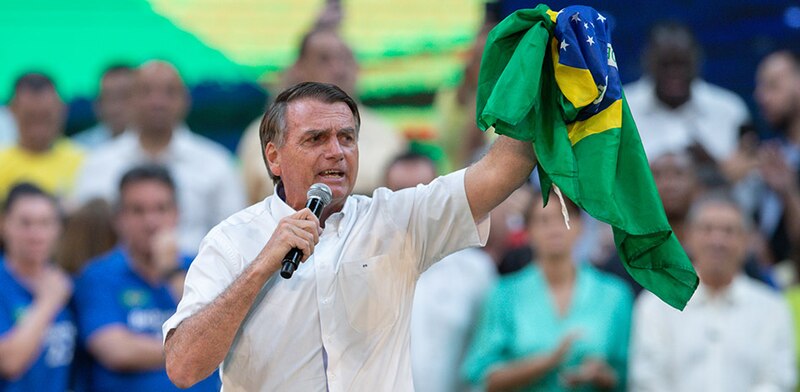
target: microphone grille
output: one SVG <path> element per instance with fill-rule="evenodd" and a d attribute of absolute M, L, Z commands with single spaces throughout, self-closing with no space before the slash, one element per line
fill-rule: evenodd
<path fill-rule="evenodd" d="M 310 188 L 307 193 L 307 198 L 319 198 L 325 206 L 332 201 L 332 192 L 330 188 L 326 184 L 322 183 L 314 183 Z"/>

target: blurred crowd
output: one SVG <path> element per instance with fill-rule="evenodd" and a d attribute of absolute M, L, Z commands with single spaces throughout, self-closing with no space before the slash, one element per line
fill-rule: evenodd
<path fill-rule="evenodd" d="M 699 274 L 700 286 L 684 311 L 672 309 L 631 279 L 617 256 L 610 227 L 588 216 L 566 199 L 572 227 L 566 228 L 559 202 L 543 206 L 536 176 L 494 211 L 488 244 L 449 255 L 425 272 L 418 281 L 412 320 L 411 359 L 416 390 L 437 392 L 479 390 L 787 391 L 796 389 L 800 328 L 800 55 L 783 49 L 767 55 L 753 71 L 758 113 L 750 113 L 742 98 L 701 78 L 702 49 L 690 29 L 678 22 L 653 25 L 642 58 L 644 77 L 624 87 L 668 220 Z M 0 251 L 0 391 L 163 391 L 176 389 L 167 379 L 163 364 L 161 324 L 173 313 L 183 291 L 182 278 L 207 231 L 229 215 L 272 194 L 274 184 L 265 167 L 259 140 L 259 117 L 244 131 L 236 154 L 191 130 L 185 122 L 192 98 L 178 71 L 168 62 L 153 60 L 137 66 L 113 65 L 102 75 L 94 104 L 98 125 L 67 138 L 64 134 L 66 110 L 55 82 L 47 74 L 31 71 L 18 77 L 7 105 L 0 108 Z M 446 170 L 467 166 L 492 142 L 492 132 L 482 133 L 475 124 L 475 98 L 483 46 L 493 21 L 487 20 L 465 54 L 462 81 L 436 91 L 436 145 L 444 152 L 445 162 L 410 148 L 410 141 L 377 113 L 362 105 L 357 193 L 370 194 L 379 186 L 395 190 L 427 183 Z M 332 82 L 355 97 L 359 68 L 352 50 L 338 32 L 338 3 L 330 3 L 314 27 L 302 38 L 296 61 L 271 88 L 273 93 L 300 81 Z M 765 139 L 752 123 L 760 115 L 777 137 Z M 214 374 L 192 390 L 219 390 L 220 381 Z"/>

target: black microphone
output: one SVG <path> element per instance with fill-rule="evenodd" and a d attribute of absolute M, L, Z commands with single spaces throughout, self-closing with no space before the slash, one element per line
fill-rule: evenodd
<path fill-rule="evenodd" d="M 307 201 L 306 205 L 317 218 L 320 218 L 322 212 L 326 205 L 330 203 L 332 199 L 332 193 L 329 187 L 322 183 L 317 183 L 312 185 L 307 193 Z M 292 248 L 286 255 L 283 260 L 280 275 L 285 279 L 290 279 L 297 268 L 300 261 L 303 257 L 303 252 L 297 248 Z"/>

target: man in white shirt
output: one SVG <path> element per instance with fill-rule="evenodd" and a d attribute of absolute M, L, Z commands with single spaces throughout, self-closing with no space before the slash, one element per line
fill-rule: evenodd
<path fill-rule="evenodd" d="M 149 162 L 157 163 L 166 166 L 176 182 L 178 203 L 180 209 L 178 234 L 181 250 L 194 255 L 201 240 L 208 230 L 234 212 L 245 206 L 243 187 L 233 164 L 231 154 L 221 146 L 190 131 L 183 123 L 189 107 L 189 95 L 175 67 L 165 62 L 153 61 L 144 64 L 137 70 L 133 96 L 134 117 L 132 131 L 126 132 L 91 153 L 80 170 L 74 196 L 75 201 L 84 202 L 94 197 L 101 197 L 110 201 L 117 200 L 116 185 L 124 173 L 133 166 Z"/>
<path fill-rule="evenodd" d="M 630 386 L 632 391 L 700 391 L 704 392 L 767 391 L 791 391 L 796 383 L 796 373 L 792 324 L 786 302 L 780 295 L 761 283 L 744 276 L 741 271 L 746 254 L 749 225 L 738 205 L 730 199 L 718 196 L 706 196 L 695 203 L 689 213 L 686 245 L 700 279 L 700 287 L 682 312 L 669 307 L 649 292 L 643 292 L 636 302 L 634 312 L 633 337 L 630 360 Z"/>
<path fill-rule="evenodd" d="M 468 384 L 460 379 L 459 374 L 477 317 L 486 294 L 496 280 L 496 267 L 491 257 L 481 248 L 468 248 L 446 256 L 423 273 L 417 283 L 414 296 L 410 330 L 411 337 L 410 348 L 415 392 L 451 392 L 467 390 Z M 386 187 L 394 191 L 428 184 L 436 178 L 436 168 L 434 162 L 426 156 L 412 152 L 397 156 L 386 170 Z M 495 210 L 491 217 L 495 220 Z M 499 226 L 497 221 L 492 228 Z"/>
<path fill-rule="evenodd" d="M 691 31 L 686 26 L 672 22 L 655 25 L 652 29 L 643 60 L 647 74 L 637 81 L 623 87 L 642 140 L 647 156 L 651 158 L 657 157 L 666 152 L 675 152 L 691 147 L 703 149 L 701 154 L 710 156 L 718 164 L 728 159 L 737 147 L 740 129 L 749 119 L 749 113 L 743 100 L 732 92 L 703 81 L 698 75 L 700 64 L 700 48 Z"/>
<path fill-rule="evenodd" d="M 430 184 L 395 192 L 380 187 L 371 197 L 351 195 L 358 171 L 358 110 L 353 99 L 335 86 L 313 82 L 297 84 L 277 96 L 262 125 L 262 145 L 270 174 L 278 184 L 275 194 L 227 219 L 208 234 L 187 276 L 184 296 L 175 315 L 164 324 L 167 371 L 173 382 L 182 387 L 191 385 L 220 367 L 224 391 L 413 391 L 409 349 L 409 329 L 412 300 L 417 277 L 435 262 L 453 252 L 484 243 L 488 229 L 487 213 L 524 182 L 536 163 L 531 144 L 500 136 L 486 156 L 471 167 L 437 179 Z M 307 189 L 320 181 L 330 187 L 334 198 L 318 220 L 305 206 Z M 283 258 L 293 247 L 302 251 L 304 262 L 289 281 L 276 276 Z"/>
<path fill-rule="evenodd" d="M 88 150 L 95 149 L 120 135 L 130 126 L 132 114 L 132 92 L 135 79 L 135 70 L 131 67 L 124 65 L 113 65 L 106 70 L 101 77 L 99 93 L 94 103 L 93 108 L 98 120 L 96 125 L 72 136 L 72 140 Z"/>

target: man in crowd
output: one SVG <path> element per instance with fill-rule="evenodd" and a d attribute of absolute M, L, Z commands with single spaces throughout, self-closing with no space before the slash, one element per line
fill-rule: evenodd
<path fill-rule="evenodd" d="M 800 261 L 800 187 L 800 176 L 798 172 L 800 168 L 800 60 L 796 55 L 786 51 L 778 51 L 766 57 L 759 66 L 757 71 L 755 97 L 762 115 L 778 134 L 778 138 L 769 141 L 758 149 L 758 182 L 751 190 L 751 194 L 746 199 L 752 202 L 752 209 L 757 219 L 758 228 L 768 241 L 773 258 L 777 262 L 791 258 L 796 262 Z"/>
<path fill-rule="evenodd" d="M 296 62 L 287 70 L 283 84 L 284 88 L 301 81 L 313 81 L 335 84 L 350 95 L 355 97 L 359 68 L 351 49 L 335 29 L 323 28 L 310 31 L 303 37 Z M 391 160 L 405 149 L 406 143 L 399 131 L 389 124 L 373 111 L 361 105 L 360 109 L 362 134 L 360 133 L 359 143 L 361 147 L 358 178 L 354 192 L 361 194 L 370 195 L 375 188 L 383 185 L 383 170 Z M 259 119 L 251 124 L 245 132 L 238 147 L 246 183 L 249 202 L 254 203 L 261 200 L 272 192 L 273 185 L 263 169 L 263 152 L 259 148 L 258 137 Z"/>
<path fill-rule="evenodd" d="M 225 391 L 276 391 L 413 390 L 409 350 L 409 327 L 415 283 L 420 273 L 448 254 L 484 243 L 488 229 L 487 214 L 526 180 L 536 163 L 531 143 L 500 136 L 487 154 L 472 167 L 438 178 L 429 184 L 396 192 L 381 187 L 370 196 L 352 195 L 359 168 L 359 113 L 355 101 L 334 85 L 309 82 L 296 85 L 279 94 L 263 119 L 261 144 L 269 172 L 278 185 L 274 196 L 232 216 L 209 233 L 188 274 L 184 296 L 176 313 L 164 325 L 167 371 L 178 386 L 190 386 L 221 365 Z M 332 190 L 332 200 L 318 220 L 305 206 L 308 187 L 321 181 Z M 289 280 L 277 276 L 284 257 L 293 247 L 302 251 L 304 262 Z"/>
<path fill-rule="evenodd" d="M 124 174 L 119 186 L 119 199 L 116 206 L 116 226 L 121 240 L 118 247 L 90 263 L 76 281 L 75 300 L 79 323 L 79 335 L 92 359 L 88 384 L 89 391 L 139 391 L 146 392 L 176 390 L 166 375 L 161 342 L 161 325 L 175 310 L 183 290 L 183 280 L 191 258 L 179 254 L 175 241 L 175 233 L 178 216 L 175 185 L 167 170 L 159 166 L 148 165 L 134 168 Z M 219 390 L 219 381 L 215 374 L 195 386 L 196 391 Z"/>
<path fill-rule="evenodd" d="M 16 144 L 0 150 L 0 200 L 4 199 L 10 188 L 17 182 L 30 182 L 58 198 L 67 195 L 72 191 L 76 175 L 84 157 L 83 152 L 71 142 L 62 138 L 66 117 L 66 109 L 51 78 L 44 74 L 32 72 L 23 75 L 15 81 L 10 107 L 18 127 L 19 134 Z"/>
<path fill-rule="evenodd" d="M 769 287 L 742 274 L 742 266 L 745 260 L 749 223 L 737 204 L 729 198 L 712 194 L 696 201 L 689 212 L 685 243 L 700 279 L 700 286 L 682 313 L 669 307 L 649 292 L 643 292 L 636 301 L 630 366 L 630 385 L 632 391 L 742 391 L 793 390 L 797 380 L 791 319 L 786 301 Z"/>
<path fill-rule="evenodd" d="M 415 290 L 411 320 L 411 361 L 415 392 L 449 392 L 462 391 L 468 386 L 458 377 L 460 365 L 463 361 L 475 321 L 486 294 L 492 286 L 496 278 L 496 269 L 491 257 L 480 248 L 468 248 L 447 256 L 432 266 L 420 276 Z M 436 168 L 434 162 L 426 156 L 414 153 L 407 153 L 396 157 L 386 170 L 386 185 L 392 192 L 427 184 L 436 179 Z"/>
<path fill-rule="evenodd" d="M 178 234 L 181 249 L 189 253 L 195 253 L 200 242 L 209 229 L 230 214 L 244 206 L 243 190 L 229 153 L 221 146 L 190 131 L 183 123 L 189 107 L 189 94 L 176 69 L 170 64 L 159 61 L 152 61 L 143 65 L 136 71 L 133 98 L 133 126 L 131 132 L 126 132 L 90 154 L 79 175 L 76 187 L 75 199 L 82 203 L 96 196 L 114 201 L 117 184 L 123 173 L 135 165 L 150 162 L 165 165 L 175 179 L 178 199 L 181 210 Z"/>
<path fill-rule="evenodd" d="M 733 154 L 737 147 L 740 129 L 749 119 L 747 108 L 743 100 L 734 93 L 703 81 L 699 76 L 701 60 L 701 48 L 693 34 L 687 26 L 674 22 L 662 22 L 652 27 L 643 59 L 646 76 L 623 88 L 639 130 L 644 148 L 649 158 L 657 157 L 665 152 L 692 148 L 698 164 L 723 164 Z"/>
<path fill-rule="evenodd" d="M 135 72 L 134 68 L 124 65 L 115 65 L 108 68 L 101 77 L 99 93 L 94 103 L 94 111 L 98 121 L 96 125 L 73 136 L 73 141 L 88 149 L 94 149 L 118 136 L 130 126 L 132 114 L 132 94 Z"/>

